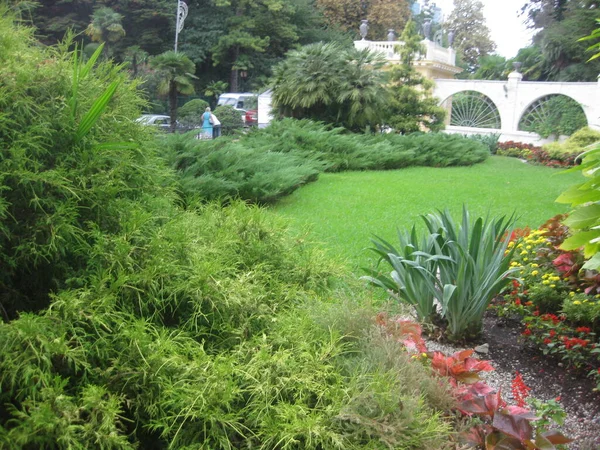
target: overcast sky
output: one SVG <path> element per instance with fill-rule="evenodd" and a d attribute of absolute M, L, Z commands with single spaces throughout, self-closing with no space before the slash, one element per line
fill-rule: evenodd
<path fill-rule="evenodd" d="M 496 52 L 499 54 L 508 58 L 514 57 L 519 49 L 528 45 L 531 40 L 532 33 L 523 23 L 523 17 L 519 16 L 520 9 L 526 2 L 526 0 L 480 0 L 484 5 L 484 14 L 487 26 L 490 28 L 491 36 L 497 47 Z M 443 9 L 444 16 L 447 17 L 451 13 L 453 6 L 453 0 L 431 0 Z"/>

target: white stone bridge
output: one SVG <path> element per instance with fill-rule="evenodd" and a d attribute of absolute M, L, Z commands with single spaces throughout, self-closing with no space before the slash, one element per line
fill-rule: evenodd
<path fill-rule="evenodd" d="M 581 107 L 587 119 L 588 125 L 595 129 L 600 130 L 600 79 L 596 82 L 524 82 L 520 73 L 512 71 L 507 81 L 462 80 L 446 79 L 435 79 L 436 84 L 434 95 L 441 100 L 441 104 L 451 108 L 452 96 L 462 92 L 473 91 L 486 96 L 491 106 L 497 109 L 500 124 L 499 128 L 480 128 L 465 126 L 447 125 L 447 132 L 459 132 L 473 134 L 501 133 L 501 141 L 512 140 L 523 142 L 538 143 L 543 141 L 537 134 L 519 130 L 519 125 L 523 117 L 535 103 L 549 95 L 564 95 L 576 101 Z"/>

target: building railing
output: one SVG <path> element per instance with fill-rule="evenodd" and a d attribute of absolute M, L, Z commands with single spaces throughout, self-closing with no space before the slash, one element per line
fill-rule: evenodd
<path fill-rule="evenodd" d="M 445 48 L 432 41 L 426 39 L 420 42 L 425 48 L 425 54 L 419 54 L 416 59 L 442 63 L 455 66 L 456 58 L 456 53 L 454 49 L 450 48 Z M 396 51 L 396 46 L 403 46 L 405 42 L 399 41 L 375 41 L 362 40 L 353 42 L 358 50 L 364 49 L 383 54 L 389 62 L 400 62 L 400 56 Z"/>

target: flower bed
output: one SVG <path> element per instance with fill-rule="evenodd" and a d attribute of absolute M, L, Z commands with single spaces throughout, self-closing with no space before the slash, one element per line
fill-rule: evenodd
<path fill-rule="evenodd" d="M 510 405 L 502 398 L 500 391 L 496 392 L 482 380 L 479 373 L 495 370 L 489 362 L 474 357 L 474 350 L 462 350 L 449 355 L 437 351 L 429 352 L 426 343 L 422 338 L 420 326 L 412 321 L 399 318 L 389 318 L 384 314 L 379 314 L 376 321 L 382 332 L 402 345 L 412 356 L 415 362 L 430 367 L 433 373 L 440 377 L 440 383 L 449 383 L 457 402 L 456 411 L 466 419 L 465 431 L 459 437 L 465 443 L 476 448 L 532 449 L 555 449 L 555 445 L 568 443 L 573 441 L 556 431 L 549 430 L 550 426 L 562 424 L 566 416 L 557 399 L 544 402 L 528 396 L 530 389 L 517 371 L 512 382 L 512 393 L 515 404 Z"/>
<path fill-rule="evenodd" d="M 504 156 L 515 157 L 526 160 L 531 163 L 555 168 L 570 167 L 576 164 L 576 160 L 580 153 L 550 153 L 542 148 L 537 146 L 511 141 L 498 143 L 497 155 Z"/>
<path fill-rule="evenodd" d="M 556 216 L 537 230 L 531 231 L 526 229 L 514 234 L 508 247 L 516 247 L 511 265 L 518 269 L 517 278 L 512 280 L 512 289 L 504 293 L 503 301 L 496 303 L 497 312 L 502 315 L 519 314 L 522 318 L 524 326 L 522 336 L 535 344 L 544 355 L 553 355 L 575 370 L 584 372 L 594 379 L 597 385 L 596 390 L 600 390 L 600 342 L 598 338 L 600 331 L 600 275 L 595 271 L 582 269 L 583 255 L 576 251 L 565 252 L 558 247 L 569 236 L 568 228 L 560 223 L 564 216 Z"/>

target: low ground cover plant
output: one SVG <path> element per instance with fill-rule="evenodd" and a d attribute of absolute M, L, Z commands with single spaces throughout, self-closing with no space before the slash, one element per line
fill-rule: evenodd
<path fill-rule="evenodd" d="M 386 241 L 378 238 L 374 240 L 374 250 L 385 266 L 366 270 L 370 275 L 364 278 L 372 284 L 383 288 L 395 298 L 415 307 L 419 319 L 431 322 L 438 315 L 443 319 L 447 337 L 454 340 L 465 340 L 478 335 L 481 330 L 483 315 L 492 299 L 501 291 L 508 281 L 508 276 L 515 270 L 508 267 L 513 250 L 507 250 L 508 240 L 501 238 L 511 231 L 514 219 L 510 217 L 472 219 L 464 206 L 461 222 L 456 222 L 447 210 L 423 216 L 427 231 L 420 238 L 413 226 L 410 233 L 398 232 L 399 244 L 397 248 Z M 389 264 L 392 270 L 389 275 L 383 273 Z"/>
<path fill-rule="evenodd" d="M 307 120 L 284 119 L 280 121 L 275 121 L 265 129 L 255 129 L 246 134 L 230 138 L 224 137 L 214 141 L 197 141 L 192 133 L 186 136 L 169 136 L 159 141 L 160 150 L 180 175 L 182 189 L 185 194 L 208 200 L 237 197 L 261 204 L 272 203 L 307 183 L 316 180 L 319 172 L 338 172 L 350 170 L 389 170 L 415 166 L 445 167 L 471 165 L 484 161 L 490 154 L 481 143 L 460 136 L 443 134 L 385 135 L 352 134 L 341 128 L 333 128 Z"/>

